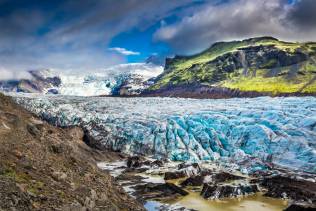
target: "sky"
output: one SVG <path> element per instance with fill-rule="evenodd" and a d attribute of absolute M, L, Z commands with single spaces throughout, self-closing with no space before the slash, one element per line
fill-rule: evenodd
<path fill-rule="evenodd" d="M 99 70 L 117 64 L 145 61 L 147 57 L 152 55 L 164 57 L 177 54 L 186 55 L 197 53 L 207 48 L 214 42 L 244 39 L 257 36 L 271 36 L 288 41 L 316 41 L 316 0 L 175 0 L 37 0 L 0 0 L 0 79 L 25 77 L 23 71 L 32 69 L 49 68 L 68 71 L 90 71 Z"/>

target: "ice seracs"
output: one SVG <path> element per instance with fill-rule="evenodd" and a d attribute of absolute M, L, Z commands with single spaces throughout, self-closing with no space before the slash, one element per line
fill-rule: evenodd
<path fill-rule="evenodd" d="M 54 124 L 61 126 L 79 125 L 86 129 L 94 140 L 105 148 L 122 151 L 131 154 L 140 154 L 153 155 L 158 158 L 165 157 L 177 161 L 220 160 L 230 165 L 234 165 L 245 173 L 264 170 L 274 165 L 316 173 L 315 165 L 316 161 L 316 122 L 313 122 L 316 115 L 316 98 L 310 97 L 303 97 L 275 98 L 265 97 L 248 99 L 242 98 L 214 100 L 206 99 L 156 98 L 118 98 L 55 96 L 25 96 L 14 96 L 17 102 Z"/>

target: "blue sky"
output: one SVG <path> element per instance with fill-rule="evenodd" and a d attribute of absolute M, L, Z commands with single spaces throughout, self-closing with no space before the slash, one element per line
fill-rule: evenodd
<path fill-rule="evenodd" d="M 147 29 L 142 31 L 138 29 L 133 29 L 126 32 L 121 33 L 114 37 L 109 44 L 110 49 L 112 47 L 120 46 L 131 51 L 140 53 L 137 55 L 133 55 L 127 56 L 127 62 L 141 62 L 145 60 L 150 56 L 154 54 L 154 55 L 159 54 L 167 55 L 171 53 L 170 49 L 166 43 L 160 42 L 154 42 L 152 39 L 154 32 L 159 28 L 160 24 L 156 24 L 151 27 Z"/>
<path fill-rule="evenodd" d="M 315 41 L 316 33 L 316 2 L 312 0 L 184 0 L 102 0 L 66 0 L 62 1 L 48 0 L 0 0 L 0 72 L 6 71 L 17 72 L 31 69 L 44 68 L 66 69 L 76 71 L 91 71 L 122 63 L 133 62 L 144 62 L 149 55 L 157 55 L 163 58 L 177 54 L 186 55 L 197 53 L 207 48 L 214 42 L 241 39 L 257 36 L 271 36 L 290 41 Z"/>

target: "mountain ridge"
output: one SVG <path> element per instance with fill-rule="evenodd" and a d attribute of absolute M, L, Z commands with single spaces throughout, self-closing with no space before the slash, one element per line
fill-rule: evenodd
<path fill-rule="evenodd" d="M 189 86 L 202 87 L 209 89 L 228 90 L 237 94 L 229 95 L 216 93 L 217 96 L 223 95 L 223 97 L 248 96 L 247 93 L 253 93 L 249 96 L 256 95 L 284 96 L 289 95 L 314 95 L 316 92 L 316 42 L 297 43 L 281 41 L 272 37 L 256 37 L 240 41 L 222 42 L 215 43 L 209 48 L 197 54 L 189 56 L 176 56 L 173 58 L 167 58 L 165 68 L 163 73 L 157 77 L 155 84 L 143 93 L 144 96 L 148 95 L 155 96 L 187 96 L 194 97 L 194 93 L 186 94 L 184 93 L 191 92 Z M 211 98 L 213 96 L 206 93 L 204 97 Z M 177 93 L 171 91 L 177 89 Z M 179 89 L 182 89 L 182 95 Z"/>

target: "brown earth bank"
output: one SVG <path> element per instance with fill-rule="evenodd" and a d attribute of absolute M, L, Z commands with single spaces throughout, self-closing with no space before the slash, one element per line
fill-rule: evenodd
<path fill-rule="evenodd" d="M 110 161 L 118 158 L 118 154 L 106 151 L 101 152 L 87 146 L 83 141 L 84 133 L 80 128 L 73 128 L 63 129 L 54 127 L 45 122 L 43 122 L 22 108 L 11 101 L 11 99 L 0 94 L 0 210 L 94 210 L 144 210 L 143 206 L 126 194 L 123 190 L 108 173 L 100 171 L 96 165 L 96 161 Z"/>
<path fill-rule="evenodd" d="M 204 85 L 196 84 L 190 84 L 186 85 L 167 86 L 157 90 L 146 90 L 138 96 L 145 97 L 176 97 L 189 98 L 206 99 L 241 98 L 251 98 L 264 96 L 279 97 L 285 97 L 296 96 L 300 97 L 305 96 L 316 96 L 316 93 L 281 93 L 277 94 L 268 92 L 244 91 L 236 90 L 238 89 L 233 89 L 218 87 L 213 87 Z"/>

